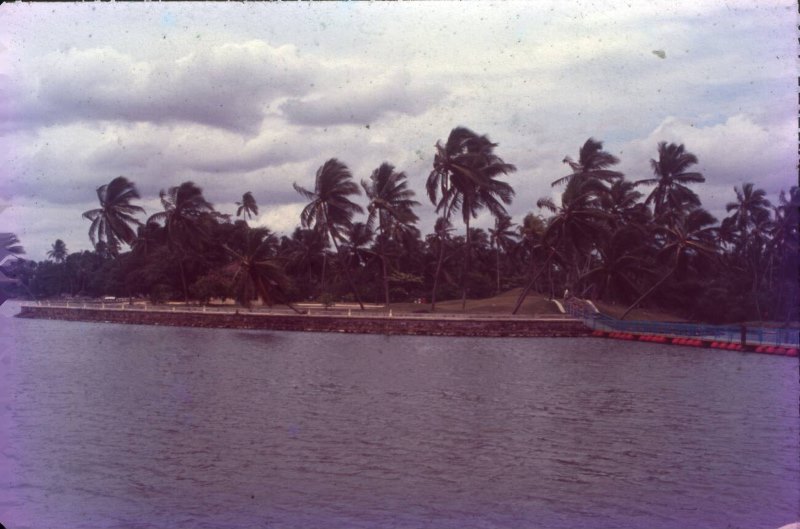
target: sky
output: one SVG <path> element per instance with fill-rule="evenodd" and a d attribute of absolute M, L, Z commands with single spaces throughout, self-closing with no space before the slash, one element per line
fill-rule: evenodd
<path fill-rule="evenodd" d="M 518 169 L 506 179 L 517 191 L 509 212 L 518 223 L 541 197 L 558 197 L 562 190 L 549 184 L 570 171 L 563 157 L 577 158 L 579 147 L 591 136 L 622 161 L 619 166 L 629 180 L 649 179 L 659 141 L 682 143 L 696 156 L 707 183 L 694 186 L 705 206 L 721 220 L 737 186 L 752 181 L 776 202 L 778 191 L 797 184 L 797 5 L 792 1 L 774 0 L 630 1 L 326 3 L 18 3 L 0 5 L 0 232 L 16 232 L 31 259 L 42 260 L 57 237 L 65 241 L 70 252 L 91 248 L 84 211 L 97 207 L 96 188 L 123 174 L 137 185 L 148 216 L 160 210 L 159 190 L 193 180 L 220 212 L 233 214 L 243 193 L 252 191 L 261 211 L 252 223 L 288 235 L 298 224 L 303 202 L 291 183 L 313 188 L 315 170 L 331 157 L 341 159 L 359 182 L 386 160 L 405 173 L 418 196 L 421 232 L 432 232 L 435 213 L 423 190 L 438 140 L 445 141 L 452 127 L 465 126 L 497 143 L 496 153 Z M 473 225 L 489 227 L 493 220 L 485 213 Z"/>

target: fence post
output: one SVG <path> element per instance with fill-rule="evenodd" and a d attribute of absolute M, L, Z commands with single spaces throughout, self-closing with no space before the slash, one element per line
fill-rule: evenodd
<path fill-rule="evenodd" d="M 746 346 L 747 334 L 747 332 L 746 325 L 742 324 L 740 327 L 740 342 L 742 347 Z"/>

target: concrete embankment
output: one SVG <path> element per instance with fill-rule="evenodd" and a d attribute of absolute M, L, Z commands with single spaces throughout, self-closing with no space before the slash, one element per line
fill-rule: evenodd
<path fill-rule="evenodd" d="M 148 325 L 296 331 L 404 335 L 507 337 L 573 337 L 586 336 L 591 332 L 580 320 L 566 319 L 507 319 L 491 318 L 481 319 L 472 317 L 467 319 L 445 318 L 388 317 L 313 315 L 283 315 L 246 313 L 219 313 L 93 309 L 31 306 L 23 306 L 17 317 L 24 318 Z"/>

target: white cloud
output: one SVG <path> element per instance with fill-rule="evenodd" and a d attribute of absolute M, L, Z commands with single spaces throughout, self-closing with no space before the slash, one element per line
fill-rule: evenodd
<path fill-rule="evenodd" d="M 272 101 L 281 96 L 307 92 L 316 76 L 324 74 L 324 67 L 312 60 L 302 59 L 292 45 L 272 46 L 258 39 L 237 43 L 229 43 L 196 50 L 175 60 L 163 59 L 140 60 L 109 47 L 56 51 L 46 54 L 33 64 L 26 65 L 24 73 L 7 96 L 8 104 L 0 107 L 9 129 L 14 123 L 40 126 L 88 120 L 164 123 L 183 122 L 196 123 L 246 133 L 257 131 Z"/>

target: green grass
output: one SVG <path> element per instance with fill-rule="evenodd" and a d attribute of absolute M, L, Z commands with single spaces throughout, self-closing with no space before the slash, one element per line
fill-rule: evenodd
<path fill-rule="evenodd" d="M 483 314 L 510 315 L 522 289 L 516 288 L 493 297 L 481 299 L 468 299 L 466 305 L 466 311 L 462 311 L 462 303 L 460 299 L 437 301 L 435 313 L 440 314 L 461 314 L 465 312 L 471 314 Z M 555 304 L 545 296 L 531 292 L 527 297 L 519 311 L 518 315 L 547 315 L 560 314 Z M 430 303 L 423 304 L 405 303 L 392 303 L 391 308 L 393 312 L 400 313 L 408 312 L 409 313 L 430 312 Z"/>

